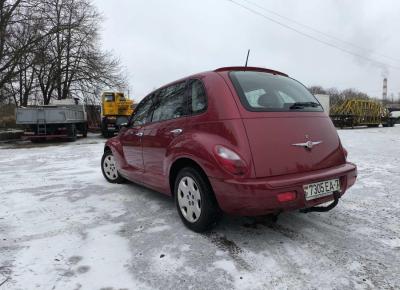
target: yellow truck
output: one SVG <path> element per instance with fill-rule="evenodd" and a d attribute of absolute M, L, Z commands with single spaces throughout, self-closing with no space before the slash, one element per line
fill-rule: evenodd
<path fill-rule="evenodd" d="M 119 131 L 120 125 L 124 123 L 127 123 L 129 118 L 132 114 L 134 109 L 134 102 L 125 96 L 124 93 L 118 92 L 103 92 L 101 99 L 101 131 L 103 136 L 107 138 L 114 136 L 115 133 Z"/>

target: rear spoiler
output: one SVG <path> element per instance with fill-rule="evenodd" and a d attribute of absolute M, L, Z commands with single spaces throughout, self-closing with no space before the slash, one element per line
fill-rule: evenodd
<path fill-rule="evenodd" d="M 213 71 L 215 72 L 234 71 L 249 71 L 264 72 L 277 75 L 286 76 L 284 77 L 289 77 L 288 75 L 279 71 L 274 70 L 265 68 L 255 67 L 246 67 L 235 66 L 231 67 L 225 67 L 219 68 Z"/>

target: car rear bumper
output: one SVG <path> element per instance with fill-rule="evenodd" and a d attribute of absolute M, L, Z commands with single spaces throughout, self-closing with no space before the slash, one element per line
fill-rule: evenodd
<path fill-rule="evenodd" d="M 294 174 L 258 179 L 237 180 L 237 179 L 224 180 L 213 178 L 209 178 L 220 207 L 225 213 L 248 216 L 254 216 L 306 208 L 312 207 L 330 201 L 334 199 L 333 195 L 327 196 L 306 202 L 303 185 L 336 178 L 340 178 L 341 188 L 340 197 L 355 183 L 357 176 L 357 168 L 355 164 L 347 163 L 336 167 L 299 174 Z M 287 202 L 278 202 L 277 195 L 281 192 L 296 191 L 296 196 L 295 200 Z"/>

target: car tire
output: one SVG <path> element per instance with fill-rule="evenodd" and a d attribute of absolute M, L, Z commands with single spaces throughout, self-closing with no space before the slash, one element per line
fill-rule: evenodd
<path fill-rule="evenodd" d="M 221 212 L 219 208 L 212 189 L 206 177 L 197 170 L 190 167 L 186 167 L 179 172 L 175 181 L 174 192 L 175 201 L 178 213 L 186 227 L 196 232 L 200 233 L 209 230 L 217 224 L 221 216 Z"/>
<path fill-rule="evenodd" d="M 114 157 L 111 151 L 105 151 L 103 155 L 101 161 L 101 167 L 103 175 L 108 182 L 120 184 L 125 182 L 125 180 L 120 174 L 117 169 Z"/>

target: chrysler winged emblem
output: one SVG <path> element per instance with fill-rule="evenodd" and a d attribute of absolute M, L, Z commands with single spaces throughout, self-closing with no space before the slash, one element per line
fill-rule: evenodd
<path fill-rule="evenodd" d="M 303 143 L 299 143 L 291 144 L 294 146 L 303 147 L 308 150 L 312 150 L 313 147 L 322 143 L 322 141 L 314 141 L 314 142 L 310 140 L 309 141 L 309 136 L 307 135 L 305 136 L 308 141 L 307 141 Z"/>

